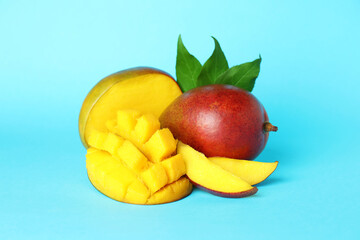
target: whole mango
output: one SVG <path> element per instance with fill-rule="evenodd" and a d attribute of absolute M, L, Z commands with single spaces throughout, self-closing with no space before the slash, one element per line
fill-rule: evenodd
<path fill-rule="evenodd" d="M 213 157 L 218 156 L 231 158 L 252 160 L 260 154 L 266 145 L 270 131 L 277 131 L 277 127 L 273 126 L 269 121 L 268 116 L 262 104 L 249 92 L 234 86 L 226 85 L 209 85 L 196 88 L 186 92 L 174 100 L 165 110 L 160 117 L 161 127 L 170 129 L 174 137 L 191 146 L 197 150 L 203 153 L 208 157 Z"/>

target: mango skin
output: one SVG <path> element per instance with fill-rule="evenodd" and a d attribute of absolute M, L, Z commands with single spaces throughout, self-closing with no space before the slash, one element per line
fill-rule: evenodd
<path fill-rule="evenodd" d="M 214 157 L 218 156 L 231 158 L 251 160 L 257 157 L 263 151 L 268 139 L 269 133 L 264 131 L 264 123 L 269 121 L 268 116 L 262 104 L 249 92 L 233 86 L 227 85 L 209 85 L 196 88 L 184 93 L 173 101 L 165 110 L 160 117 L 161 127 L 170 129 L 174 137 L 191 146 L 198 151 L 202 152 L 208 157 Z"/>

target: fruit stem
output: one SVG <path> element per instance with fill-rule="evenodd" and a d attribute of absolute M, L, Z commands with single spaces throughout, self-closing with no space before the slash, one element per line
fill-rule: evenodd
<path fill-rule="evenodd" d="M 269 122 L 265 122 L 263 126 L 263 128 L 265 132 L 269 132 L 271 131 L 276 132 L 278 129 L 279 128 L 273 125 Z"/>

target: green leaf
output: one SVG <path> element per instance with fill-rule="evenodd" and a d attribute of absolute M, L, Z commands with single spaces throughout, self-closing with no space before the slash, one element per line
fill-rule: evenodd
<path fill-rule="evenodd" d="M 191 55 L 185 47 L 182 41 L 181 36 L 179 34 L 177 50 L 176 66 L 176 70 L 177 82 L 179 85 L 182 91 L 185 92 L 193 88 L 197 87 L 197 79 L 201 70 L 202 66 L 200 62 L 192 55 Z"/>
<path fill-rule="evenodd" d="M 197 80 L 197 86 L 202 86 L 216 83 L 216 79 L 223 73 L 227 70 L 229 69 L 228 63 L 218 41 L 213 37 L 215 43 L 215 47 L 213 52 L 209 59 L 207 60 L 202 68 L 199 76 Z"/>
<path fill-rule="evenodd" d="M 255 81 L 259 74 L 260 70 L 261 56 L 258 56 L 260 57 L 252 62 L 249 62 L 239 65 L 233 67 L 224 72 L 224 73 L 217 78 L 216 82 L 220 84 L 226 84 L 233 85 L 248 91 L 250 92 L 254 89 Z"/>

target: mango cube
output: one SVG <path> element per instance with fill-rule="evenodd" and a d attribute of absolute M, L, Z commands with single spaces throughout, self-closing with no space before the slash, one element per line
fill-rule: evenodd
<path fill-rule="evenodd" d="M 125 197 L 125 201 L 130 203 L 139 204 L 145 204 L 150 195 L 150 192 L 148 188 L 138 179 L 137 179 L 128 187 L 126 196 Z"/>
<path fill-rule="evenodd" d="M 105 125 L 108 131 L 111 132 L 116 132 L 117 123 L 116 120 L 110 120 L 106 121 Z"/>
<path fill-rule="evenodd" d="M 98 182 L 100 185 L 104 187 L 105 185 L 105 179 L 108 177 L 106 176 L 112 172 L 116 172 L 121 166 L 121 164 L 120 162 L 109 155 L 106 159 L 104 163 L 100 165 L 98 165 L 94 172 L 96 173 Z"/>
<path fill-rule="evenodd" d="M 98 149 L 91 147 L 90 146 L 87 150 L 86 157 L 88 157 L 90 155 L 99 151 Z"/>
<path fill-rule="evenodd" d="M 186 177 L 183 177 L 178 180 L 172 183 L 167 185 L 149 197 L 147 204 L 152 204 L 165 203 L 175 201 L 188 194 L 192 191 L 192 185 Z"/>
<path fill-rule="evenodd" d="M 157 191 L 167 184 L 168 180 L 168 178 L 164 168 L 159 164 L 155 164 L 149 168 L 142 173 L 141 176 L 143 181 L 147 186 L 150 190 L 152 194 L 153 193 Z"/>
<path fill-rule="evenodd" d="M 117 175 L 109 174 L 105 180 L 104 184 L 103 191 L 105 195 L 111 195 L 111 199 L 112 198 L 118 201 L 123 201 L 124 198 L 127 190 L 128 184 L 121 178 Z"/>
<path fill-rule="evenodd" d="M 95 148 L 90 148 L 87 150 L 86 159 L 86 167 L 88 171 L 88 172 L 92 172 L 96 169 L 97 169 L 99 165 L 103 164 L 106 162 L 106 158 L 103 157 L 105 153 L 105 152 L 98 150 Z"/>
<path fill-rule="evenodd" d="M 86 159 L 86 166 L 88 174 L 89 179 L 92 179 L 92 182 L 94 185 L 97 184 L 97 177 L 95 173 L 96 169 L 98 169 L 100 165 L 105 163 L 105 159 L 101 157 L 105 152 L 102 151 L 95 148 L 90 148 L 87 150 Z"/>
<path fill-rule="evenodd" d="M 145 167 L 147 166 L 147 159 L 137 147 L 129 141 L 125 140 L 123 144 L 119 147 L 117 153 L 117 157 L 121 159 L 124 163 L 132 169 L 136 171 L 140 171 Z"/>
<path fill-rule="evenodd" d="M 121 132 L 130 133 L 134 128 L 137 122 L 137 118 L 139 118 L 141 114 L 140 113 L 139 111 L 133 110 L 121 110 L 117 112 L 117 130 Z"/>
<path fill-rule="evenodd" d="M 146 114 L 137 119 L 137 123 L 135 126 L 134 133 L 133 133 L 136 137 L 139 143 L 143 144 L 148 141 L 151 136 L 159 129 L 160 129 L 160 123 L 158 119 L 154 116 L 151 114 Z"/>
<path fill-rule="evenodd" d="M 89 138 L 87 140 L 88 145 L 95 148 L 102 150 L 104 150 L 103 145 L 107 137 L 107 134 L 103 132 L 98 131 L 94 129 L 89 136 Z"/>
<path fill-rule="evenodd" d="M 165 128 L 163 129 L 157 130 L 145 144 L 146 151 L 150 160 L 153 162 L 159 162 L 161 161 L 168 156 L 170 156 L 176 149 L 177 143 L 169 129 Z"/>
<path fill-rule="evenodd" d="M 125 140 L 117 135 L 112 133 L 108 133 L 107 137 L 104 142 L 103 144 L 103 148 L 108 152 L 113 155 L 115 155 L 117 151 L 118 148 L 123 144 Z"/>
<path fill-rule="evenodd" d="M 112 198 L 119 201 L 123 201 L 125 197 L 127 189 L 130 184 L 137 179 L 135 174 L 134 174 L 127 168 L 123 166 L 122 166 L 117 169 L 117 171 L 114 171 L 108 175 L 105 179 L 104 184 L 104 190 L 105 194 L 107 193 L 111 194 Z"/>
<path fill-rule="evenodd" d="M 171 183 L 177 180 L 186 173 L 186 168 L 185 163 L 180 154 L 178 154 L 165 160 L 161 162 L 161 164 L 165 170 L 167 174 L 168 179 L 168 183 Z"/>

